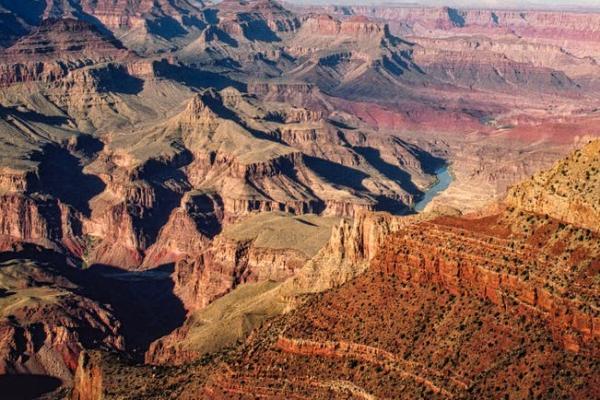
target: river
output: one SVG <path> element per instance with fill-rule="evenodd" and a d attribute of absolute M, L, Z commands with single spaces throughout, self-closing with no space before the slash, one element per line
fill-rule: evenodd
<path fill-rule="evenodd" d="M 452 181 L 452 177 L 450 173 L 448 165 L 444 165 L 435 171 L 436 177 L 436 183 L 426 190 L 422 198 L 415 204 L 414 209 L 418 212 L 422 212 L 425 208 L 431 201 L 435 197 L 440 193 L 447 189 Z"/>

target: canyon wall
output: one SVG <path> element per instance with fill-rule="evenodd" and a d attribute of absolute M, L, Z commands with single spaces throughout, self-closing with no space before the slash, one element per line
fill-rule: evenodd
<path fill-rule="evenodd" d="M 564 221 L 596 231 L 600 228 L 598 222 L 600 218 L 600 182 L 597 167 L 600 163 L 600 141 L 596 140 L 571 154 L 565 159 L 555 164 L 551 169 L 536 174 L 529 180 L 514 186 L 509 192 L 506 200 L 507 204 L 530 211 L 551 215 Z"/>
<path fill-rule="evenodd" d="M 600 316 L 594 303 L 587 290 L 569 292 L 566 286 L 569 279 L 563 276 L 568 267 L 553 244 L 554 240 L 544 243 L 548 236 L 537 239 L 538 243 L 516 238 L 500 230 L 494 231 L 494 221 L 500 217 L 493 216 L 478 220 L 455 221 L 448 219 L 419 224 L 388 238 L 372 267 L 405 280 L 423 284 L 437 283 L 441 285 L 454 294 L 473 294 L 489 300 L 502 308 L 521 307 L 544 317 L 567 349 L 574 351 L 593 351 L 593 344 L 600 336 Z M 576 268 L 584 270 L 597 268 L 597 238 L 593 236 L 576 250 L 562 249 L 570 255 L 574 250 L 578 255 Z M 549 235 L 550 227 L 557 227 L 558 223 L 549 221 L 533 227 L 534 235 Z M 561 239 L 576 245 L 572 240 L 578 236 L 577 230 L 571 229 L 571 234 Z M 553 265 L 555 275 L 551 276 L 544 270 L 546 264 Z M 480 229 L 481 224 L 489 224 L 490 231 Z M 538 217 L 530 216 L 530 221 Z"/>
<path fill-rule="evenodd" d="M 324 240 L 314 247 L 314 256 L 309 259 L 296 250 L 273 249 L 259 248 L 256 238 L 254 243 L 239 243 L 233 247 L 222 240 L 218 240 L 219 255 L 209 254 L 205 255 L 216 259 L 198 259 L 192 262 L 184 261 L 177 265 L 174 277 L 178 294 L 191 311 L 184 325 L 169 335 L 154 342 L 146 354 L 146 362 L 153 364 L 179 365 L 197 358 L 203 354 L 222 349 L 243 338 L 266 320 L 290 311 L 302 304 L 307 295 L 321 292 L 340 286 L 364 272 L 390 234 L 412 224 L 431 218 L 436 214 L 399 217 L 386 213 L 360 212 L 352 220 L 344 219 L 331 228 L 331 235 L 323 235 Z M 239 283 L 248 282 L 243 285 L 232 284 L 231 276 L 243 278 Z M 218 300 L 212 289 L 221 287 Z M 290 236 L 289 231 L 277 236 Z M 237 265 L 234 271 L 222 274 Z M 212 298 L 212 302 L 205 301 Z"/>
<path fill-rule="evenodd" d="M 0 349 L 0 374 L 34 374 L 58 377 L 66 383 L 70 382 L 77 366 L 79 354 L 84 348 L 97 348 L 101 347 L 115 351 L 124 351 L 125 345 L 120 323 L 115 317 L 111 309 L 81 294 L 81 289 L 58 272 L 55 266 L 37 263 L 31 260 L 15 259 L 0 263 L 0 282 L 2 283 L 0 335 L 2 339 Z"/>

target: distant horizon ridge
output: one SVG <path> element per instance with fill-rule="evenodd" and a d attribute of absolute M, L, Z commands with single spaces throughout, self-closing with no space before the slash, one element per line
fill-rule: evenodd
<path fill-rule="evenodd" d="M 384 0 L 380 1 L 364 0 L 282 0 L 283 3 L 306 5 L 319 5 L 324 6 L 328 5 L 351 6 L 365 5 L 380 6 L 409 6 L 441 7 L 445 6 L 463 8 L 516 9 L 557 10 L 600 10 L 600 5 L 597 0 L 560 1 L 562 0 L 549 2 L 544 0 L 530 0 L 526 1 L 514 0 L 508 0 L 504 1 L 496 0 L 422 0 L 418 1 L 402 0 Z"/>

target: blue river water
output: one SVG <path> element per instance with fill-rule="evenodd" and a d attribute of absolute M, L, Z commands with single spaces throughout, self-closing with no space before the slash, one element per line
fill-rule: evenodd
<path fill-rule="evenodd" d="M 432 199 L 440 193 L 447 189 L 452 181 L 452 177 L 450 173 L 448 165 L 444 165 L 436 170 L 435 172 L 437 180 L 435 184 L 426 190 L 422 198 L 415 204 L 414 209 L 418 212 L 422 212 Z"/>

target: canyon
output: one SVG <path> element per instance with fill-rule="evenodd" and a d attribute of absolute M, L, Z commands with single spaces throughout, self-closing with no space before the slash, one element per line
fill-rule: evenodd
<path fill-rule="evenodd" d="M 287 305 L 288 310 L 264 320 L 243 342 L 216 352 L 196 353 L 191 360 L 183 348 L 185 340 L 198 340 L 203 346 L 209 342 L 197 334 L 179 336 L 170 345 L 178 349 L 167 358 L 149 358 L 156 365 L 136 367 L 107 354 L 91 353 L 95 363 L 77 377 L 86 377 L 94 370 L 108 382 L 99 387 L 104 398 L 118 398 L 144 381 L 144 388 L 137 392 L 141 398 L 250 398 L 258 394 L 266 398 L 366 398 L 389 397 L 466 398 L 496 396 L 594 398 L 598 393 L 598 348 L 600 320 L 597 301 L 597 276 L 600 247 L 597 224 L 592 230 L 578 224 L 576 212 L 572 224 L 556 218 L 563 211 L 544 213 L 548 205 L 530 211 L 514 205 L 514 192 L 537 194 L 545 186 L 537 176 L 515 186 L 507 198 L 489 210 L 470 214 L 401 216 L 367 214 L 351 226 L 343 223 L 320 253 L 295 276 L 279 286 L 245 288 L 229 294 L 213 304 L 222 303 L 236 294 L 248 316 L 265 309 L 269 292 L 314 293 Z M 596 140 L 539 175 L 551 174 L 556 168 L 565 168 L 565 179 L 558 185 L 564 193 L 575 191 L 588 201 L 597 194 L 598 177 L 575 180 L 582 166 L 600 163 Z M 89 379 L 75 386 L 75 398 L 86 398 L 84 389 L 94 381 Z M 209 325 L 209 311 L 197 317 Z M 583 190 L 572 185 L 585 182 Z M 166 351 L 164 344 L 153 351 Z M 334 245 L 338 254 L 327 249 Z"/>
<path fill-rule="evenodd" d="M 411 6 L 303 6 L 271 0 L 140 0 L 132 1 L 46 0 L 18 3 L 0 0 L 0 333 L 0 388 L 28 398 L 108 399 L 113 398 L 408 398 L 549 397 L 591 398 L 598 395 L 598 342 L 599 172 L 599 14 L 566 11 L 465 9 Z M 26 394 L 30 382 L 48 383 L 45 393 Z"/>

